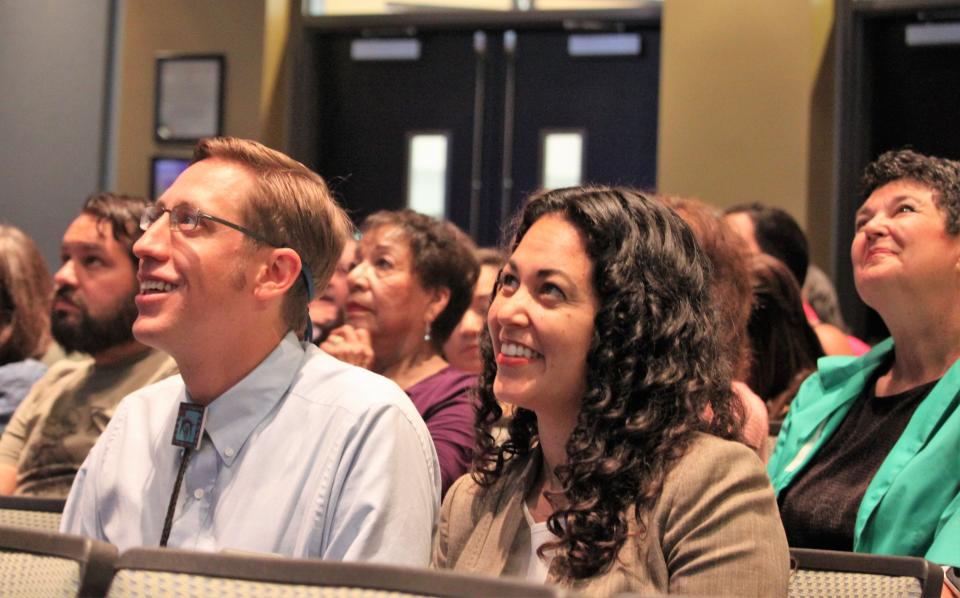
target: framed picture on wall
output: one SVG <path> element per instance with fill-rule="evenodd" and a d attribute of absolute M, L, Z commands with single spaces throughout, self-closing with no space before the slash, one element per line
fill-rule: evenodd
<path fill-rule="evenodd" d="M 165 156 L 154 156 L 151 158 L 150 175 L 150 181 L 149 198 L 155 201 L 191 163 L 192 159 L 187 157 Z"/>
<path fill-rule="evenodd" d="M 155 65 L 156 80 L 155 123 L 154 132 L 156 141 L 190 143 L 204 137 L 221 135 L 223 128 L 224 89 L 225 75 L 225 57 L 221 54 L 166 54 L 157 57 Z"/>

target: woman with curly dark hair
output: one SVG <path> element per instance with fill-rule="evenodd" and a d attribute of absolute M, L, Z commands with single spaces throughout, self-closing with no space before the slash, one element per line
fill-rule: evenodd
<path fill-rule="evenodd" d="M 433 566 L 558 583 L 592 595 L 640 592 L 728 595 L 787 596 L 788 550 L 770 484 L 755 454 L 737 441 L 742 416 L 730 392 L 729 360 L 722 359 L 709 292 L 709 265 L 688 227 L 672 210 L 632 190 L 594 187 L 561 189 L 533 196 L 517 219 L 507 261 L 495 289 L 482 346 L 484 360 L 477 423 L 478 446 L 472 474 L 459 479 L 447 493 L 435 542 Z M 504 444 L 496 446 L 489 431 L 502 414 L 497 398 L 517 407 Z"/>

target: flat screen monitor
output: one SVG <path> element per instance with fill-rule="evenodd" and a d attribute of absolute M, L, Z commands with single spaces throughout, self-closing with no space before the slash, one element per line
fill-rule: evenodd
<path fill-rule="evenodd" d="M 163 193 L 185 169 L 191 164 L 191 158 L 172 157 L 156 156 L 151 159 L 151 176 L 150 195 L 151 199 L 155 200 L 160 197 Z"/>

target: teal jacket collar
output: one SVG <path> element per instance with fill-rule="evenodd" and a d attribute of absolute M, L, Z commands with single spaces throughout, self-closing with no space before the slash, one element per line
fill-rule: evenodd
<path fill-rule="evenodd" d="M 922 531 L 921 514 L 905 512 L 907 501 L 925 495 L 919 502 L 930 506 L 928 518 L 938 518 L 956 494 L 957 476 L 954 467 L 945 478 L 943 469 L 930 467 L 931 463 L 953 453 L 960 440 L 960 395 L 960 359 L 951 367 L 916 410 L 906 428 L 869 485 L 860 506 L 855 526 L 854 551 L 885 552 L 893 554 L 911 554 L 900 550 L 897 545 L 907 542 L 911 536 L 910 526 L 915 525 L 918 533 Z M 817 372 L 804 382 L 784 423 L 768 468 L 775 491 L 779 494 L 807 464 L 841 423 L 873 372 L 889 355 L 893 348 L 893 339 L 886 339 L 862 358 L 830 357 L 819 359 Z M 883 501 L 888 495 L 897 497 Z"/>

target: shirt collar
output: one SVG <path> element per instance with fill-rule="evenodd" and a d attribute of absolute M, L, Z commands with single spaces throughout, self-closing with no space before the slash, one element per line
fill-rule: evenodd
<path fill-rule="evenodd" d="M 893 348 L 893 338 L 888 338 L 874 346 L 868 353 L 860 357 L 850 356 L 829 356 L 820 358 L 817 364 L 823 386 L 827 389 L 847 383 L 852 378 L 862 379 L 858 386 L 862 385 L 872 372 L 888 355 Z"/>
<path fill-rule="evenodd" d="M 307 352 L 292 332 L 286 335 L 272 352 L 249 374 L 207 406 L 205 430 L 223 462 L 229 467 L 239 454 L 244 444 L 257 426 L 274 408 L 286 394 Z"/>

